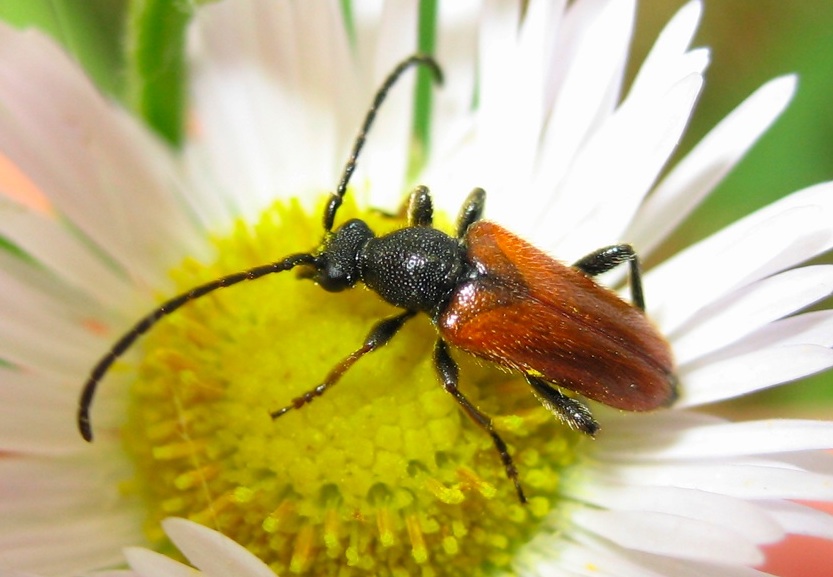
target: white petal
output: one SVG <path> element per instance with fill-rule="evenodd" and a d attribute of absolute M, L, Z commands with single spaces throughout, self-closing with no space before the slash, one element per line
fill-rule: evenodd
<path fill-rule="evenodd" d="M 73 389 L 65 386 L 55 379 L 28 372 L 24 374 L 7 368 L 0 368 L 0 447 L 1 451 L 22 452 L 30 454 L 54 454 L 77 449 L 79 445 L 73 421 L 69 416 L 77 401 L 77 386 Z"/>
<path fill-rule="evenodd" d="M 732 345 L 679 368 L 679 373 L 682 379 L 681 398 L 676 402 L 679 407 L 696 405 L 732 397 L 756 390 L 773 386 L 817 372 L 829 366 L 833 344 L 833 311 L 821 310 L 782 319 L 767 325 Z"/>
<path fill-rule="evenodd" d="M 34 372 L 33 376 L 44 373 L 75 381 L 75 387 L 88 372 L 97 355 L 102 354 L 111 347 L 111 333 L 104 334 L 116 320 L 109 318 L 104 321 L 99 318 L 100 312 L 85 297 L 43 272 L 0 254 L 0 290 L 4 297 L 0 302 L 0 348 L 6 361 Z M 63 289 L 63 295 L 57 294 Z"/>
<path fill-rule="evenodd" d="M 656 90 L 657 85 L 662 83 L 664 78 L 673 73 L 674 69 L 680 65 L 681 60 L 685 55 L 697 29 L 702 12 L 702 4 L 697 0 L 689 2 L 679 10 L 665 26 L 642 64 L 633 84 L 632 92 Z"/>
<path fill-rule="evenodd" d="M 54 512 L 51 518 L 35 524 L 26 519 L 4 517 L 4 523 L 13 524 L 14 531 L 0 533 L 0 548 L 3 552 L 2 561 L 4 565 L 48 575 L 74 575 L 96 568 L 118 565 L 122 560 L 119 552 L 121 547 L 130 542 L 141 542 L 135 523 L 123 513 L 106 516 L 98 514 L 86 518 L 77 510 Z M 55 527 L 56 519 L 60 519 L 60 528 Z"/>
<path fill-rule="evenodd" d="M 794 380 L 825 370 L 833 365 L 833 350 L 818 345 L 791 345 L 782 347 L 775 347 L 741 355 L 723 361 L 715 362 L 693 369 L 680 369 L 679 374 L 682 385 L 680 397 L 676 403 L 677 407 L 689 407 L 732 398 Z"/>
<path fill-rule="evenodd" d="M 477 115 L 476 155 L 480 158 L 480 173 L 474 182 L 492 193 L 489 202 L 491 214 L 510 216 L 518 211 L 519 204 L 501 192 L 517 183 L 517 175 L 530 175 L 534 163 L 543 115 L 544 81 L 543 47 L 545 40 L 542 24 L 549 22 L 548 18 L 527 19 L 519 29 L 521 5 L 493 1 L 486 4 L 481 30 L 478 70 L 480 82 Z M 545 3 L 535 2 L 538 11 L 546 8 Z"/>
<path fill-rule="evenodd" d="M 833 266 L 823 265 L 790 270 L 762 280 L 739 290 L 703 310 L 673 343 L 676 360 L 681 365 L 734 342 L 764 325 L 824 298 L 833 292 Z"/>
<path fill-rule="evenodd" d="M 330 1 L 296 7 L 290 4 L 256 0 L 232 3 L 216 3 L 199 11 L 191 33 L 193 63 L 192 92 L 198 131 L 192 136 L 188 170 L 196 180 L 205 168 L 213 170 L 212 180 L 220 185 L 214 188 L 235 211 L 251 218 L 273 199 L 292 195 L 310 199 L 335 188 L 339 172 L 370 100 L 371 80 L 355 70 L 338 7 Z M 364 93 L 357 90 L 363 81 L 369 85 Z"/>
<path fill-rule="evenodd" d="M 829 451 L 820 452 L 818 451 L 809 451 L 784 455 L 779 456 L 779 460 L 788 465 L 800 469 L 824 475 L 833 478 L 833 454 Z"/>
<path fill-rule="evenodd" d="M 266 46 L 273 48 L 270 64 L 277 59 L 281 64 L 292 52 L 286 45 L 292 37 L 287 31 L 288 5 L 275 2 L 273 12 L 259 14 L 270 19 L 275 34 L 263 39 L 256 37 L 258 16 L 253 2 L 237 2 L 232 10 L 230 3 L 215 3 L 197 12 L 191 31 L 191 106 L 197 129 L 188 139 L 194 164 L 185 168 L 198 174 L 203 168 L 212 171 L 211 178 L 216 184 L 216 190 L 237 213 L 247 215 L 279 192 L 270 178 L 293 158 L 279 146 L 285 142 L 273 131 L 278 122 L 279 112 L 289 97 L 270 81 L 264 70 L 258 68 L 258 57 L 266 58 Z M 283 128 L 293 134 L 298 132 L 300 120 L 297 115 L 286 115 Z M 294 70 L 282 70 L 287 78 L 295 79 Z"/>
<path fill-rule="evenodd" d="M 672 61 L 665 64 L 664 68 L 650 71 L 645 77 L 655 77 L 640 83 L 636 83 L 641 78 L 637 78 L 629 93 L 627 98 L 636 101 L 653 100 L 656 94 L 664 94 L 681 79 L 693 75 L 703 76 L 710 62 L 710 51 L 705 48 L 696 48 L 682 54 Z"/>
<path fill-rule="evenodd" d="M 80 327 L 75 326 L 92 316 L 91 312 L 96 308 L 87 298 L 63 284 L 50 273 L 42 269 L 38 271 L 35 267 L 19 259 L 14 263 L 15 258 L 5 253 L 2 262 L 10 267 L 0 269 L 0 290 L 4 298 L 0 303 L 3 310 L 4 327 L 11 326 L 15 320 L 25 319 L 39 326 L 55 327 L 58 334 L 75 332 L 81 332 Z M 59 292 L 55 290 L 56 286 L 62 288 L 67 297 L 61 300 Z"/>
<path fill-rule="evenodd" d="M 575 538 L 580 545 L 568 548 L 563 554 L 559 554 L 558 564 L 562 564 L 561 559 L 562 555 L 576 575 L 591 577 L 607 576 L 619 577 L 763 577 L 760 572 L 749 567 L 696 561 L 688 559 L 684 560 L 617 547 L 609 542 L 579 531 Z"/>
<path fill-rule="evenodd" d="M 833 516 L 823 511 L 804 505 L 788 501 L 764 501 L 759 504 L 788 532 L 794 534 L 806 535 L 833 540 Z"/>
<path fill-rule="evenodd" d="M 581 17 L 581 25 L 577 27 L 573 21 L 580 17 L 575 13 L 580 7 L 573 7 L 565 20 L 565 29 L 557 46 L 559 50 L 553 57 L 553 67 L 563 71 L 546 124 L 539 151 L 540 156 L 536 190 L 538 194 L 528 201 L 534 207 L 550 201 L 555 184 L 561 180 L 592 129 L 611 113 L 611 92 L 618 98 L 615 88 L 619 87 L 626 47 L 631 38 L 634 7 L 633 2 L 605 2 L 599 9 Z"/>
<path fill-rule="evenodd" d="M 114 273 L 111 265 L 107 265 L 84 244 L 79 239 L 77 233 L 73 233 L 53 217 L 34 213 L 19 207 L 4 206 L 0 203 L 0 234 L 12 241 L 32 257 L 51 270 L 63 281 L 91 296 L 109 307 L 116 309 L 135 295 L 135 287 L 129 285 L 123 276 Z"/>
<path fill-rule="evenodd" d="M 599 409 L 605 411 L 604 419 L 607 429 L 614 431 L 610 436 L 628 438 L 637 443 L 641 443 L 659 436 L 678 434 L 688 430 L 688 429 L 726 423 L 726 419 L 703 412 L 683 411 L 673 409 L 669 410 L 663 410 L 647 413 L 633 413 L 607 409 L 600 406 Z M 607 445 L 599 444 L 600 449 Z"/>
<path fill-rule="evenodd" d="M 0 29 L 0 49 L 5 57 L 0 62 L 0 96 L 5 112 L 0 118 L 0 148 L 74 225 L 134 278 L 151 287 L 165 286 L 164 266 L 177 261 L 184 253 L 201 254 L 205 247 L 185 205 L 185 190 L 178 178 L 172 155 L 130 116 L 104 99 L 80 71 L 55 44 L 36 32 L 18 33 L 3 25 Z"/>
<path fill-rule="evenodd" d="M 606 437 L 605 442 L 598 447 L 598 457 L 601 461 L 637 458 L 654 461 L 666 461 L 682 459 L 704 459 L 728 457 L 742 455 L 759 455 L 833 448 L 833 422 L 772 419 L 733 423 L 722 423 L 682 428 L 678 431 L 668 432 L 661 437 L 653 433 L 649 435 L 643 434 L 636 438 L 617 429 L 618 434 Z"/>
<path fill-rule="evenodd" d="M 667 514 L 699 521 L 743 534 L 754 543 L 774 542 L 784 537 L 784 531 L 779 524 L 773 521 L 767 513 L 754 504 L 749 503 L 744 500 L 692 489 L 673 487 L 634 487 L 603 483 L 595 483 L 566 488 L 571 496 L 604 509 L 633 512 L 637 513 L 641 511 Z"/>
<path fill-rule="evenodd" d="M 795 499 L 828 501 L 833 500 L 833 479 L 829 476 L 786 467 L 782 462 L 758 462 L 751 464 L 729 463 L 708 461 L 701 463 L 679 463 L 650 465 L 640 464 L 636 465 L 620 464 L 614 469 L 604 465 L 590 465 L 590 469 L 601 478 L 620 483 L 637 485 L 682 487 L 718 493 L 747 500 L 762 499 Z"/>
<path fill-rule="evenodd" d="M 76 383 L 89 368 L 97 350 L 105 351 L 109 343 L 86 328 L 88 324 L 104 329 L 108 325 L 96 319 L 101 311 L 89 298 L 63 284 L 48 271 L 13 256 L 6 252 L 0 251 L 0 302 L 0 341 L 4 360 L 31 371 L 34 379 L 39 375 L 46 374 L 65 379 L 76 379 Z M 43 338 L 47 333 L 52 339 Z"/>
<path fill-rule="evenodd" d="M 643 278 L 651 316 L 666 335 L 671 334 L 687 320 L 697 315 L 701 309 L 731 291 L 811 258 L 833 246 L 833 232 L 828 224 L 833 221 L 833 183 L 825 183 L 807 188 L 778 201 L 746 217 L 723 230 L 681 252 L 667 261 L 649 271 Z"/>
<path fill-rule="evenodd" d="M 762 134 L 784 110 L 794 94 L 796 82 L 795 76 L 788 76 L 773 80 L 761 87 L 708 133 L 669 173 L 658 185 L 639 210 L 630 229 L 623 237 L 640 249 L 640 254 L 647 255 L 676 227 L 725 176 L 746 153 Z"/>
<path fill-rule="evenodd" d="M 4 297 L 0 302 L 0 312 L 2 319 L 0 326 L 0 348 L 6 361 L 17 364 L 70 375 L 80 374 L 90 356 L 89 350 L 96 350 L 95 345 L 98 339 L 83 329 L 80 322 L 88 319 L 74 317 L 73 311 L 67 311 L 61 302 L 31 290 L 18 279 L 0 271 L 0 287 Z M 51 339 L 43 338 L 50 334 Z"/>
<path fill-rule="evenodd" d="M 372 206 L 394 211 L 402 204 L 409 184 L 406 179 L 411 140 L 413 100 L 416 71 L 409 71 L 392 89 L 380 110 L 359 164 L 353 186 L 369 188 L 367 201 Z M 417 44 L 416 38 L 418 17 L 417 4 L 405 2 L 386 2 L 383 6 L 377 39 L 370 49 L 370 76 L 362 77 L 361 98 L 358 107 L 352 113 L 351 124 L 357 128 L 371 102 L 371 97 L 396 64 L 411 54 Z M 354 127 L 350 136 L 350 143 L 356 138 L 357 132 Z"/>
<path fill-rule="evenodd" d="M 243 547 L 221 533 L 184 519 L 170 518 L 163 521 L 163 528 L 175 545 L 182 551 L 192 564 L 203 571 L 207 577 L 227 577 L 231 575 L 242 577 L 276 577 L 268 566 Z"/>
<path fill-rule="evenodd" d="M 472 100 L 475 96 L 477 49 L 478 26 L 482 4 L 481 0 L 459 0 L 454 2 L 444 2 L 439 4 L 439 21 L 444 24 L 436 29 L 437 37 L 436 58 L 443 68 L 444 76 L 443 85 L 435 93 L 435 103 L 431 119 L 432 138 L 431 143 L 432 151 L 442 150 L 442 144 L 437 140 L 444 138 L 449 129 L 470 113 Z"/>
<path fill-rule="evenodd" d="M 197 570 L 187 566 L 157 552 L 135 547 L 124 548 L 124 555 L 133 570 L 137 573 L 139 577 L 196 577 L 202 574 Z"/>
<path fill-rule="evenodd" d="M 693 519 L 647 511 L 610 511 L 585 509 L 576 512 L 572 518 L 575 523 L 624 547 L 655 554 L 693 560 L 752 565 L 761 563 L 764 559 L 763 554 L 747 536 L 729 529 Z"/>
<path fill-rule="evenodd" d="M 833 347 L 833 310 L 818 310 L 784 318 L 766 325 L 733 345 L 711 355 L 707 358 L 690 364 L 697 367 L 699 363 L 705 364 L 716 359 L 728 359 L 738 355 L 757 351 L 764 348 L 771 348 L 795 345 L 816 345 L 829 348 Z"/>
<path fill-rule="evenodd" d="M 72 289 L 57 279 L 53 271 L 44 268 L 27 259 L 22 258 L 7 251 L 0 251 L 0 272 L 4 286 L 11 286 L 27 295 L 32 294 L 43 303 L 52 303 L 48 307 L 52 310 L 61 310 L 66 317 L 74 319 L 90 319 L 101 313 L 101 308 L 94 300 L 78 291 Z M 10 291 L 3 290 L 1 294 L 7 295 Z"/>
<path fill-rule="evenodd" d="M 555 555 L 543 546 L 538 547 L 543 550 L 539 553 L 540 561 L 527 575 L 581 577 L 665 577 L 666 574 L 652 571 L 639 559 L 635 560 L 629 557 L 635 552 L 628 551 L 596 536 L 587 534 L 582 531 L 572 531 L 575 535 L 566 546 L 560 548 Z"/>
<path fill-rule="evenodd" d="M 611 119 L 615 126 L 617 117 L 630 118 L 630 126 L 623 120 L 614 136 L 604 135 L 610 128 L 602 123 L 599 134 L 591 137 L 605 143 L 625 137 L 614 149 L 583 161 L 584 148 L 590 146 L 587 141 L 572 144 L 573 151 L 563 154 L 573 165 L 583 163 L 585 171 L 595 181 L 577 188 L 563 182 L 553 198 L 552 213 L 539 214 L 536 221 L 537 228 L 549 231 L 534 240 L 567 261 L 577 258 L 600 246 L 622 241 L 624 229 L 678 141 L 690 114 L 701 80 L 687 98 L 683 86 L 693 78 L 700 78 L 708 63 L 708 52 L 702 49 L 685 52 L 686 48 L 696 27 L 699 16 L 699 4 L 691 3 L 678 13 L 661 35 L 621 107 Z M 668 95 L 682 96 L 681 107 Z M 598 170 L 603 165 L 612 169 Z M 557 124 L 549 130 L 558 130 Z M 583 93 L 579 98 L 588 99 Z"/>
<path fill-rule="evenodd" d="M 15 495 L 14 499 L 0 500 L 0 512 L 6 524 L 0 526 L 0 533 L 4 538 L 13 538 L 24 523 L 50 531 L 56 517 L 73 518 L 73 512 L 81 510 L 89 511 L 83 516 L 87 521 L 101 523 L 114 513 L 110 509 L 118 509 L 115 515 L 130 519 L 138 512 L 133 508 L 137 503 L 125 501 L 115 482 L 129 476 L 130 466 L 118 447 L 98 445 L 89 447 L 78 437 L 76 454 L 60 454 L 57 450 L 50 456 L 7 456 L 0 460 L 0 487 L 3 495 Z M 90 491 L 90 486 L 98 487 L 98 491 Z"/>
<path fill-rule="evenodd" d="M 590 140 L 573 163 L 561 186 L 567 191 L 563 196 L 573 199 L 568 206 L 554 205 L 540 217 L 547 223 L 545 229 L 536 231 L 533 242 L 550 250 L 561 258 L 572 261 L 600 247 L 618 242 L 633 213 L 677 144 L 687 122 L 702 84 L 702 77 L 698 74 L 691 74 L 674 85 L 668 92 L 640 102 L 626 102 Z"/>
<path fill-rule="evenodd" d="M 299 136 L 294 143 L 286 135 L 302 135 L 304 118 L 293 109 L 295 94 L 271 78 L 269 67 L 285 79 L 289 87 L 299 81 L 293 45 L 293 21 L 289 4 L 273 3 L 270 11 L 263 2 L 238 2 L 233 5 L 229 3 L 217 3 L 197 12 L 192 31 L 192 99 L 198 132 L 189 138 L 189 147 L 193 149 L 191 160 L 204 159 L 199 165 L 188 166 L 189 170 L 196 173 L 204 168 L 214 171 L 211 179 L 217 183 L 216 191 L 224 196 L 238 214 L 251 217 L 271 199 L 290 191 L 281 190 L 282 183 L 291 189 L 296 183 L 292 176 L 292 167 L 302 165 L 303 152 L 308 144 Z M 264 26 L 269 21 L 271 34 Z"/>

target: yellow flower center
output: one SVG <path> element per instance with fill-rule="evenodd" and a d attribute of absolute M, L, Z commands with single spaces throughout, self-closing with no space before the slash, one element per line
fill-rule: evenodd
<path fill-rule="evenodd" d="M 518 549 L 540 530 L 544 520 L 558 504 L 561 473 L 573 461 L 578 438 L 538 405 L 523 379 L 478 363 L 460 351 L 452 351 L 461 366 L 461 390 L 482 410 L 492 416 L 514 459 L 530 503 L 521 505 L 489 436 L 470 420 L 438 383 L 431 355 L 436 332 L 424 315 L 409 322 L 388 345 L 362 359 L 324 396 L 275 420 L 268 415 L 318 384 L 337 362 L 361 345 L 374 321 L 397 312 L 364 287 L 332 295 L 290 271 L 220 290 L 189 304 L 154 327 L 143 343 L 143 353 L 132 395 L 124 442 L 136 463 L 138 489 L 148 505 L 148 537 L 166 547 L 159 521 L 168 516 L 184 516 L 221 531 L 254 552 L 279 574 L 404 576 L 485 575 L 510 566 Z M 217 240 L 218 260 L 208 267 L 187 260 L 173 275 L 181 289 L 317 246 L 321 239 L 320 212 L 310 215 L 296 204 L 275 204 L 252 228 L 241 223 L 230 237 Z M 402 221 L 371 212 L 360 213 L 347 201 L 338 218 L 361 217 L 379 234 L 405 225 Z"/>

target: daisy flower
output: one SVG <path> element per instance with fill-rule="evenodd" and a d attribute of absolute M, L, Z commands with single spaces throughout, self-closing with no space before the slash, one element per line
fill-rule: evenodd
<path fill-rule="evenodd" d="M 182 151 L 170 151 L 128 114 L 99 94 L 64 54 L 40 34 L 0 28 L 0 150 L 37 194 L 3 199 L 0 232 L 15 249 L 0 251 L 0 452 L 0 574 L 76 575 L 102 570 L 162 576 L 190 574 L 182 554 L 207 575 L 750 575 L 763 560 L 762 547 L 793 533 L 833 538 L 833 520 L 795 500 L 833 501 L 831 423 L 785 419 L 730 422 L 711 413 L 716 403 L 797 379 L 833 366 L 833 316 L 829 310 L 799 312 L 833 291 L 833 266 L 803 264 L 833 247 L 833 183 L 820 184 L 792 194 L 644 271 L 647 314 L 673 347 L 680 395 L 673 407 L 651 413 L 626 413 L 592 404 L 601 429 L 593 440 L 564 426 L 536 401 L 524 379 L 451 352 L 460 364 L 460 390 L 493 421 L 514 461 L 529 503 L 521 504 L 490 439 L 437 383 L 431 350 L 437 333 L 425 319 L 409 322 L 387 346 L 360 361 L 322 398 L 273 420 L 269 415 L 314 386 L 365 338 L 373 323 L 396 312 L 371 292 L 359 289 L 331 295 L 293 273 L 273 275 L 197 298 L 157 324 L 104 376 L 91 413 L 95 443 L 84 444 L 75 428 L 78 394 L 91 369 L 129 327 L 166 298 L 213 279 L 317 247 L 324 203 L 334 189 L 373 92 L 390 70 L 417 47 L 415 3 L 277 2 L 270 0 L 229 0 L 199 9 L 190 34 L 190 131 Z M 627 91 L 622 83 L 635 9 L 633 0 L 581 0 L 574 2 L 488 0 L 440 5 L 435 50 L 447 81 L 434 95 L 425 164 L 414 172 L 411 140 L 412 74 L 393 87 L 372 128 L 335 225 L 360 216 L 379 234 L 403 226 L 398 207 L 413 184 L 427 184 L 434 198 L 437 226 L 446 231 L 467 194 L 476 186 L 487 190 L 486 216 L 568 264 L 605 245 L 629 241 L 646 260 L 787 106 L 796 79 L 779 77 L 756 91 L 674 167 L 666 167 L 703 87 L 708 51 L 690 47 L 702 5 L 693 0 L 667 24 Z M 598 278 L 630 299 L 622 270 Z"/>

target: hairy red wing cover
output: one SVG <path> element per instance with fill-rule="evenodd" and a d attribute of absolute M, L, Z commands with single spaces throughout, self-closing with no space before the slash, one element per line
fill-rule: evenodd
<path fill-rule="evenodd" d="M 645 411 L 669 404 L 674 398 L 673 361 L 669 345 L 640 311 L 578 270 L 558 262 L 530 244 L 495 224 L 482 221 L 472 225 L 466 235 L 468 260 L 481 274 L 458 287 L 437 323 L 442 337 L 464 351 L 507 367 L 532 374 L 610 406 L 630 411 Z"/>

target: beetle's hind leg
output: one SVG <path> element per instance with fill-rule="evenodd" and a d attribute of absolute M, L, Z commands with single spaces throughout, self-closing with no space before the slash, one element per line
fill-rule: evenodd
<path fill-rule="evenodd" d="M 556 388 L 540 378 L 525 373 L 526 379 L 531 386 L 536 397 L 542 404 L 547 409 L 573 429 L 580 431 L 592 437 L 598 431 L 599 426 L 588 407 L 578 400 L 565 395 Z"/>
<path fill-rule="evenodd" d="M 338 382 L 343 375 L 361 358 L 365 355 L 376 350 L 390 341 L 404 324 L 415 315 L 417 311 L 406 311 L 398 315 L 381 320 L 373 326 L 362 346 L 346 357 L 332 369 L 323 382 L 314 388 L 293 399 L 291 404 L 270 413 L 271 418 L 275 419 L 294 409 L 299 409 L 321 395 Z"/>
<path fill-rule="evenodd" d="M 465 234 L 468 228 L 475 222 L 481 219 L 485 206 L 485 200 L 486 192 L 481 188 L 475 188 L 468 196 L 464 203 L 458 216 L 457 229 L 456 234 L 457 238 L 462 238 Z"/>
<path fill-rule="evenodd" d="M 458 389 L 459 367 L 449 354 L 447 344 L 440 338 L 435 345 L 434 358 L 435 365 L 445 390 L 450 393 L 469 417 L 491 436 L 505 469 L 507 477 L 513 482 L 520 503 L 526 503 L 527 501 L 518 477 L 518 473 L 504 441 L 494 429 L 491 418 L 477 409 Z"/>
<path fill-rule="evenodd" d="M 596 276 L 608 271 L 625 262 L 629 263 L 630 271 L 630 284 L 633 303 L 638 309 L 645 311 L 645 306 L 639 259 L 632 246 L 627 244 L 618 244 L 599 249 L 575 262 L 573 266 L 589 276 Z"/>

